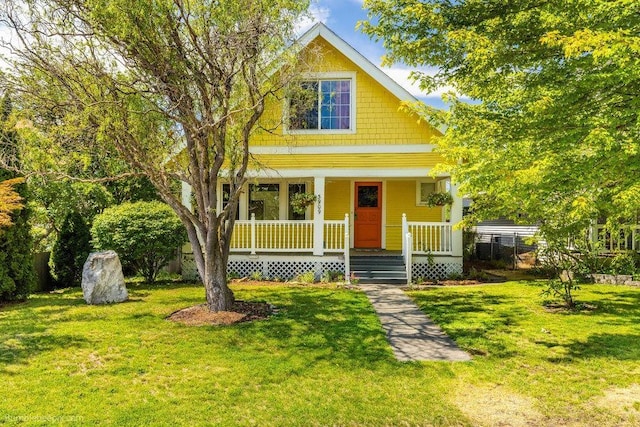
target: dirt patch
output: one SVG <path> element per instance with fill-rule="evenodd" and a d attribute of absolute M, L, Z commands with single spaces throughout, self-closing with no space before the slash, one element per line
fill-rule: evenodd
<path fill-rule="evenodd" d="M 567 307 L 565 303 L 549 302 L 543 305 L 546 312 L 553 313 L 579 313 L 577 312 L 586 313 L 595 311 L 599 308 L 595 305 L 584 303 L 576 303 L 576 306 L 572 308 Z"/>
<path fill-rule="evenodd" d="M 634 384 L 625 388 L 613 388 L 605 391 L 604 395 L 593 400 L 594 405 L 600 408 L 607 409 L 620 418 L 620 425 L 640 425 L 640 384 Z"/>
<path fill-rule="evenodd" d="M 274 313 L 274 309 L 269 303 L 257 302 L 235 301 L 231 311 L 214 312 L 210 312 L 207 308 L 205 304 L 189 307 L 175 312 L 167 317 L 168 320 L 184 324 L 190 326 L 217 325 L 227 325 L 258 320 L 265 319 Z"/>
<path fill-rule="evenodd" d="M 501 386 L 491 387 L 476 387 L 469 385 L 465 385 L 461 394 L 457 397 L 456 402 L 459 408 L 471 421 L 473 425 L 484 426 L 499 426 L 520 427 L 545 425 L 545 418 L 535 407 L 535 399 L 517 394 Z"/>
<path fill-rule="evenodd" d="M 419 290 L 428 288 L 439 287 L 464 286 L 492 285 L 494 285 L 505 282 L 502 280 L 496 280 L 494 281 L 488 280 L 462 279 L 460 280 L 451 280 L 425 281 L 421 283 L 417 284 L 413 284 L 409 286 L 404 287 L 403 289 L 408 290 Z"/>
<path fill-rule="evenodd" d="M 87 375 L 88 372 L 100 369 L 104 367 L 105 365 L 104 359 L 96 352 L 91 352 L 87 357 L 85 361 L 79 364 L 78 374 L 83 375 Z"/>

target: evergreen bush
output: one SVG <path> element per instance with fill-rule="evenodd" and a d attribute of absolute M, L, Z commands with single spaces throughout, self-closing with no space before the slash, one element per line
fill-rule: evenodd
<path fill-rule="evenodd" d="M 60 288 L 80 286 L 82 277 L 82 272 L 83 266 L 91 250 L 91 237 L 89 228 L 82 216 L 77 212 L 71 212 L 66 216 L 55 244 L 53 248 L 51 258 L 52 270 L 52 274 L 55 280 L 55 287 Z"/>
<path fill-rule="evenodd" d="M 12 225 L 0 230 L 0 301 L 22 300 L 27 298 L 35 284 L 35 275 L 33 266 L 32 241 L 30 230 L 29 219 L 30 211 L 26 207 L 12 213 L 11 218 Z M 12 109 L 10 98 L 5 95 L 0 102 L 0 139 L 2 154 L 7 154 L 14 162 L 19 160 L 14 154 L 17 137 L 14 131 L 7 130 L 6 124 Z M 13 187 L 23 199 L 23 204 L 27 204 L 27 184 L 20 184 Z M 15 173 L 5 169 L 0 169 L 0 181 L 18 177 Z"/>
<path fill-rule="evenodd" d="M 29 216 L 29 208 L 24 208 L 12 215 L 13 226 L 0 230 L 0 301 L 25 300 L 34 287 L 35 283 L 35 275 L 33 265 L 32 242 L 28 220 Z M 25 184 L 18 187 L 18 192 L 23 195 L 26 190 Z"/>

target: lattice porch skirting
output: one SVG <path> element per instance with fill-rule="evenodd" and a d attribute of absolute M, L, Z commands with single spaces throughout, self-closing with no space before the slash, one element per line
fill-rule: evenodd
<path fill-rule="evenodd" d="M 228 266 L 228 272 L 241 277 L 248 277 L 257 272 L 264 278 L 270 279 L 291 280 L 297 275 L 313 271 L 317 280 L 325 273 L 331 271 L 344 272 L 344 260 L 342 256 L 336 255 L 327 255 L 323 257 L 303 256 L 295 254 L 289 255 L 263 255 L 259 256 L 237 255 L 231 255 Z M 414 256 L 413 260 L 412 275 L 413 280 L 420 279 L 444 279 L 453 274 L 462 274 L 462 257 L 435 257 L 430 264 L 427 257 Z M 185 280 L 199 280 L 192 253 L 183 253 L 182 258 L 182 275 Z"/>
<path fill-rule="evenodd" d="M 428 280 L 444 279 L 453 274 L 462 274 L 462 257 L 434 257 L 431 263 L 427 257 L 414 256 L 412 268 L 412 279 L 430 279 Z"/>
<path fill-rule="evenodd" d="M 325 273 L 331 271 L 344 272 L 344 257 L 337 255 L 328 255 L 321 257 L 292 255 L 262 255 L 258 256 L 240 255 L 230 255 L 228 265 L 228 273 L 243 277 L 250 277 L 256 272 L 266 279 L 290 280 L 298 275 L 313 271 L 317 280 Z M 186 280 L 195 280 L 199 279 L 193 255 L 189 253 L 182 253 L 182 277 Z"/>

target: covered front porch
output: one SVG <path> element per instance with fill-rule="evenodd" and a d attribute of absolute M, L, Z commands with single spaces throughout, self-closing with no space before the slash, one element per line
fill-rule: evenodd
<path fill-rule="evenodd" d="M 408 221 L 405 214 L 402 218 L 402 226 L 396 230 L 398 234 L 403 233 L 405 243 L 401 250 L 369 249 L 353 248 L 351 220 L 346 213 L 342 221 L 324 220 L 318 228 L 315 221 L 274 221 L 253 219 L 236 221 L 228 267 L 230 273 L 240 277 L 259 276 L 266 279 L 290 280 L 296 276 L 312 270 L 317 278 L 328 272 L 341 272 L 347 280 L 352 276 L 352 257 L 402 257 L 405 266 L 409 266 L 406 277 L 426 277 L 441 278 L 453 273 L 461 273 L 461 255 L 455 255 L 454 237 L 457 232 L 452 227 L 451 223 Z M 189 248 L 183 248 L 183 276 L 192 278 L 197 276 Z M 319 227 L 320 233 L 316 233 Z"/>
<path fill-rule="evenodd" d="M 434 179 L 407 177 L 334 177 L 316 176 L 307 178 L 293 177 L 253 179 L 240 196 L 238 218 L 235 222 L 228 267 L 230 273 L 242 277 L 254 275 L 269 279 L 289 280 L 300 274 L 313 271 L 317 278 L 328 272 L 341 272 L 347 279 L 351 274 L 351 255 L 354 250 L 374 251 L 381 255 L 402 254 L 403 261 L 414 267 L 407 270 L 408 277 L 443 277 L 462 270 L 462 233 L 452 226 L 461 219 L 461 201 L 447 179 Z M 421 196 L 437 190 L 450 192 L 453 197 L 452 205 L 431 207 L 421 203 Z M 292 196 L 302 192 L 313 194 L 313 202 L 302 213 L 293 211 L 291 204 Z M 183 248 L 183 276 L 197 276 L 188 248 Z M 219 194 L 225 194 L 224 184 L 220 184 Z"/>

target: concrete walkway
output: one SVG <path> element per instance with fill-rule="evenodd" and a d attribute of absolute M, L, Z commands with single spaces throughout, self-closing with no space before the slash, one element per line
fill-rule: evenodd
<path fill-rule="evenodd" d="M 471 361 L 470 355 L 458 348 L 455 342 L 450 338 L 418 308 L 416 304 L 400 289 L 391 285 L 377 285 L 361 284 L 360 287 L 368 297 L 380 319 L 388 340 L 398 361 Z"/>

